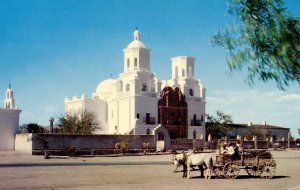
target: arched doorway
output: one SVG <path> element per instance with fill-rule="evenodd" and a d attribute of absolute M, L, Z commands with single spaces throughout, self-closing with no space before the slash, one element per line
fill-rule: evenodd
<path fill-rule="evenodd" d="M 159 133 L 158 131 L 156 145 L 157 151 L 164 151 L 165 149 L 165 137 L 164 133 L 160 131 Z"/>

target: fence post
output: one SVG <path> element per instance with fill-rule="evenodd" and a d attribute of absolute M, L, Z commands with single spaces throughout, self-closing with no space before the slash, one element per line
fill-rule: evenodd
<path fill-rule="evenodd" d="M 241 147 L 244 147 L 244 136 L 241 136 L 241 141 L 240 139 Z"/>
<path fill-rule="evenodd" d="M 288 143 L 287 141 L 288 145 L 287 144 L 288 148 L 287 146 L 288 150 L 290 148 L 290 144 L 291 138 L 290 139 L 291 135 L 291 132 L 289 130 L 288 137 Z"/>
<path fill-rule="evenodd" d="M 200 134 L 200 139 L 203 140 L 203 133 Z"/>
<path fill-rule="evenodd" d="M 208 147 L 210 150 L 211 145 L 212 137 L 210 133 L 208 136 Z"/>
<path fill-rule="evenodd" d="M 257 136 L 254 136 L 253 138 L 254 144 L 254 148 L 257 149 Z"/>
<path fill-rule="evenodd" d="M 274 141 L 274 140 L 272 136 L 271 135 L 270 142 L 273 147 Z M 272 147 L 271 146 L 271 148 L 272 148 Z"/>
<path fill-rule="evenodd" d="M 283 136 L 282 138 L 281 141 L 282 139 L 282 144 L 283 148 L 287 148 L 285 146 L 285 138 Z"/>

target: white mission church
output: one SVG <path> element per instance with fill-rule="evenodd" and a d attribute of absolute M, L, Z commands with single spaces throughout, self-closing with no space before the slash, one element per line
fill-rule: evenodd
<path fill-rule="evenodd" d="M 169 130 L 171 138 L 179 138 L 183 137 L 191 139 L 195 138 L 199 139 L 205 137 L 205 88 L 200 81 L 194 78 L 194 70 L 195 58 L 187 56 L 180 56 L 171 58 L 172 64 L 172 79 L 168 80 L 159 80 L 150 69 L 150 50 L 141 41 L 140 32 L 136 30 L 134 33 L 134 39 L 124 50 L 124 71 L 120 73 L 118 78 L 105 80 L 98 85 L 91 99 L 85 95 L 80 96 L 82 97 L 65 98 L 65 110 L 66 114 L 79 114 L 86 111 L 93 112 L 101 124 L 101 129 L 95 133 L 100 134 L 153 134 L 153 130 L 161 126 L 166 126 Z M 177 134 L 181 130 L 181 135 Z"/>

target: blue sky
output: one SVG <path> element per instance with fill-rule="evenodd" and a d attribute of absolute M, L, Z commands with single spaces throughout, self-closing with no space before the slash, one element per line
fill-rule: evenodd
<path fill-rule="evenodd" d="M 212 114 L 219 110 L 231 114 L 235 123 L 261 123 L 265 120 L 269 124 L 292 128 L 293 136 L 298 136 L 296 129 L 300 127 L 300 86 L 294 83 L 284 92 L 278 90 L 275 84 L 258 82 L 255 86 L 249 87 L 244 81 L 245 73 L 234 73 L 230 75 L 226 63 L 226 53 L 224 49 L 212 47 L 210 43 L 211 36 L 216 33 L 217 29 L 230 22 L 232 18 L 226 14 L 226 0 L 167 0 L 163 1 L 123 0 L 99 1 L 89 0 L 85 1 L 79 0 L 22 0 L 11 1 L 0 0 L 0 98 L 4 100 L 4 94 L 10 82 L 15 92 L 16 103 L 22 110 L 20 124 L 32 122 L 47 125 L 50 117 L 54 116 L 57 120 L 64 112 L 64 98 L 86 93 L 90 98 L 99 82 L 112 76 L 116 78 L 123 68 L 123 50 L 133 39 L 132 33 L 137 26 L 141 34 L 141 40 L 151 51 L 151 69 L 159 79 L 171 79 L 171 57 L 185 55 L 196 57 L 195 76 L 207 87 L 207 113 Z M 296 16 L 300 17 L 300 0 L 295 0 L 286 1 L 289 10 Z"/>

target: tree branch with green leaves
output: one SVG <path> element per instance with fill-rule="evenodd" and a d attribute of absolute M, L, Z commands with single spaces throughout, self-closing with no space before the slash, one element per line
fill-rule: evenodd
<path fill-rule="evenodd" d="M 235 16 L 236 20 L 234 23 L 220 29 L 212 38 L 212 45 L 224 47 L 228 52 L 227 61 L 230 71 L 241 70 L 246 67 L 247 73 L 246 81 L 249 85 L 253 85 L 257 79 L 267 82 L 272 80 L 276 82 L 278 88 L 284 90 L 292 82 L 300 83 L 300 20 L 289 13 L 285 7 L 282 0 L 227 0 L 228 6 L 228 14 Z"/>

